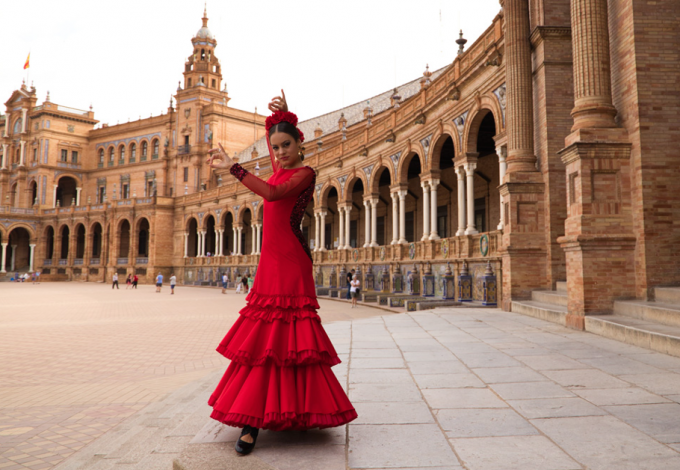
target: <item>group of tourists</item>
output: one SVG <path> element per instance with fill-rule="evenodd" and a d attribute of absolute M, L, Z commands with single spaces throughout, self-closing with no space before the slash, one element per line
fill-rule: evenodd
<path fill-rule="evenodd" d="M 10 280 L 13 282 L 27 282 L 30 278 L 33 284 L 39 283 L 40 271 L 35 271 L 29 274 L 27 271 L 27 273 L 21 274 L 17 271 L 14 276 Z"/>
<path fill-rule="evenodd" d="M 129 273 L 126 279 L 126 289 L 137 289 L 139 278 L 136 274 Z M 156 278 L 156 292 L 160 294 L 163 282 L 163 275 L 159 272 Z M 119 280 L 118 273 L 114 272 L 112 278 L 112 289 L 119 289 Z M 176 285 L 176 277 L 173 272 L 169 280 L 170 284 L 171 294 L 174 294 L 174 289 Z"/>
<path fill-rule="evenodd" d="M 254 282 L 254 277 L 249 274 L 244 274 L 244 275 L 239 282 L 236 287 L 236 293 L 241 293 L 243 290 L 245 294 L 249 294 Z"/>

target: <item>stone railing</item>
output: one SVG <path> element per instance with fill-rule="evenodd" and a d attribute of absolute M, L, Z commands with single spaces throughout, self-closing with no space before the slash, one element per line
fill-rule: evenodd
<path fill-rule="evenodd" d="M 100 263 L 100 258 L 91 258 L 89 264 L 92 265 L 99 265 Z"/>
<path fill-rule="evenodd" d="M 136 260 L 136 264 L 148 264 L 149 260 L 149 258 L 147 257 L 137 257 Z"/>
<path fill-rule="evenodd" d="M 83 265 L 83 258 L 75 258 L 74 261 L 74 265 Z"/>
<path fill-rule="evenodd" d="M 68 265 L 68 259 L 59 259 L 58 262 L 59 265 L 62 266 Z"/>
<path fill-rule="evenodd" d="M 44 266 L 51 266 L 52 264 L 52 259 L 45 259 L 43 263 Z"/>
<path fill-rule="evenodd" d="M 117 258 L 117 264 L 120 265 L 127 265 L 128 263 L 128 258 L 126 257 L 124 258 Z"/>

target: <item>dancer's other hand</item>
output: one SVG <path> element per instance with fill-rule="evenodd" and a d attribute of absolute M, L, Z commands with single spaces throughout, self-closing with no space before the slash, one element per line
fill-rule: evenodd
<path fill-rule="evenodd" d="M 235 163 L 228 155 L 220 143 L 218 143 L 219 148 L 213 148 L 208 151 L 209 155 L 207 163 L 211 168 L 216 169 L 228 169 L 232 167 Z"/>
<path fill-rule="evenodd" d="M 283 89 L 281 91 L 281 96 L 277 96 L 272 99 L 268 106 L 269 110 L 273 112 L 280 111 L 287 112 L 288 108 L 286 98 Z"/>

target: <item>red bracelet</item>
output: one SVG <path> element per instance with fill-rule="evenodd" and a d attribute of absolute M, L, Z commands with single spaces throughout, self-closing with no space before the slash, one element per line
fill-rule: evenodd
<path fill-rule="evenodd" d="M 231 167 L 229 171 L 233 175 L 241 182 L 244 178 L 249 172 L 242 167 L 242 166 L 237 163 L 234 163 Z"/>

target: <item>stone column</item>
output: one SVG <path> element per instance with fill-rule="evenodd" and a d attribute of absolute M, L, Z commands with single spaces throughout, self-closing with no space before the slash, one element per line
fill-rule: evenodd
<path fill-rule="evenodd" d="M 583 128 L 611 128 L 616 127 L 615 121 L 616 109 L 612 104 L 607 0 L 571 0 L 571 30 L 573 57 L 574 92 L 574 107 L 571 114 L 574 119 L 573 131 Z"/>
<path fill-rule="evenodd" d="M 183 233 L 184 243 L 184 249 L 183 258 L 187 258 L 188 256 L 188 240 L 189 234 L 186 232 Z"/>
<path fill-rule="evenodd" d="M 218 229 L 214 229 L 215 235 L 215 251 L 214 256 L 219 256 L 221 255 L 220 251 L 221 243 L 221 231 Z"/>
<path fill-rule="evenodd" d="M 505 0 L 505 19 L 506 31 L 505 35 L 506 69 L 506 108 L 508 143 L 508 172 L 529 171 L 535 171 L 535 159 L 533 144 L 533 107 L 531 54 L 529 36 L 530 31 L 529 14 L 529 0 Z"/>
<path fill-rule="evenodd" d="M 232 248 L 231 252 L 235 253 L 233 254 L 238 254 L 237 251 L 238 236 L 237 235 L 237 229 L 236 227 L 232 225 Z"/>
<path fill-rule="evenodd" d="M 457 176 L 457 191 L 458 199 L 457 197 L 458 215 L 458 225 L 456 233 L 456 236 L 461 236 L 465 234 L 465 213 L 466 209 L 465 200 L 465 171 L 463 166 L 459 166 L 455 169 Z"/>
<path fill-rule="evenodd" d="M 242 241 L 241 237 L 243 228 L 242 226 L 238 226 L 237 229 L 237 243 L 238 245 L 237 254 L 242 255 Z"/>
<path fill-rule="evenodd" d="M 320 213 L 321 225 L 320 229 L 321 227 L 320 248 L 318 248 L 322 251 L 326 251 L 325 244 L 325 218 L 327 214 L 326 210 L 321 212 Z"/>
<path fill-rule="evenodd" d="M 21 140 L 23 141 L 20 141 L 20 159 L 19 166 L 25 166 L 25 141 Z"/>
<path fill-rule="evenodd" d="M 199 256 L 201 257 L 205 257 L 205 243 L 207 231 L 203 230 L 202 229 L 199 233 Z"/>
<path fill-rule="evenodd" d="M 11 245 L 12 250 L 11 257 L 11 272 L 14 272 L 15 268 L 16 255 L 16 251 L 17 245 Z"/>
<path fill-rule="evenodd" d="M 437 179 L 433 179 L 430 181 L 431 199 L 430 203 L 431 209 L 431 231 L 429 239 L 432 240 L 439 240 L 440 238 L 438 234 L 437 219 L 437 187 L 441 181 Z"/>
<path fill-rule="evenodd" d="M 401 190 L 398 192 L 399 200 L 399 239 L 398 243 L 402 244 L 406 244 L 408 243 L 405 237 L 405 198 L 407 194 L 407 190 Z"/>
<path fill-rule="evenodd" d="M 315 224 L 315 237 L 314 250 L 312 251 L 319 251 L 320 233 L 320 221 L 319 223 L 320 218 L 319 213 L 315 212 L 314 214 Z"/>
<path fill-rule="evenodd" d="M 349 249 L 351 249 L 350 236 L 350 213 L 352 208 L 353 207 L 349 205 L 345 207 L 345 236 L 344 238 L 345 244 L 344 248 Z"/>
<path fill-rule="evenodd" d="M 365 209 L 365 241 L 363 245 L 364 248 L 370 246 L 370 229 L 371 219 L 370 215 L 371 208 L 369 200 L 364 200 L 363 202 Z"/>
<path fill-rule="evenodd" d="M 7 143 L 2 145 L 3 149 L 2 161 L 1 164 L 0 169 L 6 169 L 7 167 L 8 147 Z M 6 124 L 5 129 L 7 126 Z"/>
<path fill-rule="evenodd" d="M 58 185 L 53 185 L 53 208 L 56 208 L 57 198 L 57 193 Z"/>
<path fill-rule="evenodd" d="M 339 222 L 338 241 L 338 249 L 345 249 L 344 242 L 344 237 L 345 233 L 344 226 L 345 222 L 344 211 L 345 207 L 338 207 Z"/>
<path fill-rule="evenodd" d="M 261 252 L 262 231 L 262 225 L 263 224 L 260 223 L 256 224 L 257 231 L 256 238 L 256 254 L 260 254 Z"/>
<path fill-rule="evenodd" d="M 256 239 L 256 224 L 251 223 L 251 254 L 256 254 L 257 252 Z"/>
<path fill-rule="evenodd" d="M 26 132 L 27 122 L 27 118 L 26 120 L 28 108 L 23 108 L 22 111 L 22 124 L 21 133 L 25 133 Z M 6 120 L 6 126 L 10 124 L 7 121 Z"/>
<path fill-rule="evenodd" d="M 430 212 L 429 185 L 427 181 L 421 181 L 421 185 L 423 194 L 423 234 L 420 241 L 428 240 L 430 237 Z"/>
<path fill-rule="evenodd" d="M 3 242 L 2 244 L 1 242 L 2 249 L 1 258 L 0 273 L 5 273 L 7 272 L 5 267 L 6 265 L 6 255 L 8 243 L 7 242 Z"/>
<path fill-rule="evenodd" d="M 474 171 L 476 168 L 476 163 L 467 163 L 465 166 L 467 181 L 466 187 L 467 191 L 467 227 L 465 231 L 465 235 L 473 235 L 478 233 L 475 226 L 474 207 Z"/>
<path fill-rule="evenodd" d="M 36 244 L 29 244 L 30 251 L 29 260 L 29 271 L 30 273 L 34 272 L 34 260 L 35 250 Z"/>
<path fill-rule="evenodd" d="M 392 239 L 391 244 L 393 245 L 398 243 L 399 239 L 399 223 L 398 200 L 399 202 L 398 190 L 390 193 L 392 200 Z"/>
<path fill-rule="evenodd" d="M 499 179 L 501 185 L 505 176 L 507 167 L 506 160 L 506 156 L 505 147 L 500 146 L 495 149 L 499 159 Z M 500 214 L 500 220 L 497 229 L 502 230 L 504 226 L 504 210 L 501 195 L 500 200 L 499 212 Z"/>
<path fill-rule="evenodd" d="M 76 206 L 80 206 L 81 196 L 81 192 L 82 188 L 78 187 L 76 189 Z"/>
<path fill-rule="evenodd" d="M 371 201 L 371 209 L 372 207 L 371 216 L 372 220 L 371 221 L 371 240 L 370 247 L 378 247 L 379 245 L 377 242 L 377 205 L 379 201 L 378 198 L 372 198 Z"/>

